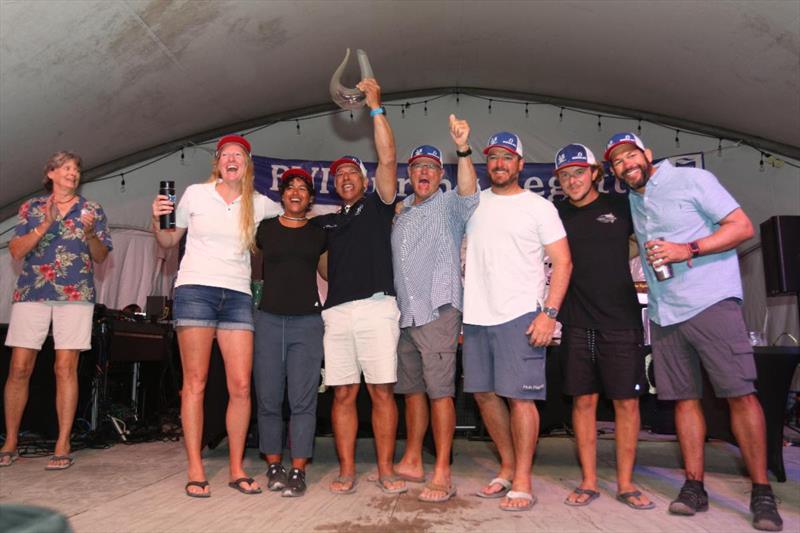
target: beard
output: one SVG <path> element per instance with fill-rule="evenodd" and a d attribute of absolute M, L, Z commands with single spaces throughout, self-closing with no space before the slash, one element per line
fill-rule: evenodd
<path fill-rule="evenodd" d="M 632 169 L 629 169 L 623 172 L 623 180 L 628 186 L 630 188 L 634 190 L 638 190 L 644 187 L 648 181 L 654 165 L 648 163 L 647 165 L 638 165 Z M 639 169 L 639 177 L 632 180 L 629 180 L 625 175 L 631 170 L 635 170 Z"/>

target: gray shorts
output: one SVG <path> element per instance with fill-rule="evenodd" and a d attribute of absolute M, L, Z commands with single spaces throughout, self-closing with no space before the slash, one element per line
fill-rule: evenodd
<path fill-rule="evenodd" d="M 701 367 L 706 370 L 717 397 L 723 398 L 743 396 L 755 392 L 756 371 L 752 348 L 747 335 L 740 305 L 736 299 L 726 299 L 713 305 L 686 321 L 669 326 L 663 327 L 651 322 L 651 332 L 655 378 L 658 398 L 664 400 L 700 399 L 703 395 Z"/>
<path fill-rule="evenodd" d="M 464 325 L 463 363 L 464 369 L 464 392 L 494 392 L 500 396 L 516 399 L 533 400 L 546 400 L 545 348 L 534 347 L 529 342 L 529 337 L 525 332 L 538 312 L 531 312 L 505 323 L 491 326 Z"/>
<path fill-rule="evenodd" d="M 456 354 L 461 324 L 461 312 L 449 305 L 439 307 L 439 318 L 427 324 L 402 328 L 397 350 L 398 356 L 398 374 L 394 392 L 398 394 L 406 394 L 426 392 L 429 398 L 434 399 L 455 396 L 455 380 Z"/>

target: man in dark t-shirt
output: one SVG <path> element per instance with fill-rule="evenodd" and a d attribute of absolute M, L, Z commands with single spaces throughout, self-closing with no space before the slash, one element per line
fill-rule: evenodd
<path fill-rule="evenodd" d="M 632 477 L 640 422 L 639 411 L 639 396 L 646 388 L 641 316 L 628 262 L 633 225 L 627 200 L 600 194 L 596 185 L 604 173 L 590 150 L 581 144 L 569 144 L 557 152 L 554 173 L 568 198 L 556 205 L 565 228 L 573 260 L 573 273 L 565 299 L 558 316 L 564 327 L 561 349 L 564 373 L 564 393 L 574 396 L 572 417 L 582 474 L 582 482 L 564 501 L 569 506 L 586 506 L 599 496 L 596 467 L 596 413 L 600 390 L 613 402 L 615 413 L 615 436 L 617 463 L 617 499 L 635 509 L 651 509 L 655 505 L 632 484 Z"/>
<path fill-rule="evenodd" d="M 363 372 L 372 403 L 372 424 L 375 441 L 380 489 L 387 493 L 401 493 L 407 490 L 405 482 L 394 475 L 393 460 L 398 415 L 393 390 L 397 377 L 397 349 L 400 313 L 396 301 L 394 289 L 390 238 L 397 184 L 396 167 L 396 150 L 392 131 L 380 102 L 380 88 L 375 79 L 364 79 L 357 87 L 364 92 L 373 122 L 378 164 L 375 179 L 375 192 L 367 194 L 369 179 L 363 163 L 356 156 L 343 156 L 332 163 L 330 169 L 342 206 L 338 213 L 316 217 L 313 221 L 328 232 L 328 294 L 322 316 L 324 322 L 325 384 L 334 388 L 332 422 L 340 466 L 339 476 L 330 484 L 330 491 L 341 494 L 355 491 L 355 448 L 358 425 L 356 400 Z"/>

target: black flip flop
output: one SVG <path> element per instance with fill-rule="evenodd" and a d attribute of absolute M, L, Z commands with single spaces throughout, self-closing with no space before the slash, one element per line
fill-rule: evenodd
<path fill-rule="evenodd" d="M 185 488 L 185 492 L 187 496 L 195 498 L 210 498 L 210 492 L 201 492 L 197 493 L 189 491 L 189 487 L 195 486 L 204 489 L 210 485 L 206 479 L 202 481 L 190 481 L 186 483 Z"/>
<path fill-rule="evenodd" d="M 246 482 L 247 484 L 251 485 L 256 481 L 252 478 L 248 477 L 242 477 L 228 483 L 228 486 L 244 494 L 250 495 L 261 494 L 262 490 L 260 487 L 255 489 L 246 489 L 241 485 Z"/>

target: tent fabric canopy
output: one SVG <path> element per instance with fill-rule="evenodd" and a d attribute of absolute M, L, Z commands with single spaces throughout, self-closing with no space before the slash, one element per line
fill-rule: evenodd
<path fill-rule="evenodd" d="M 800 2 L 590 1 L 483 2 L 263 1 L 139 0 L 111 1 L 0 1 L 0 219 L 13 215 L 20 199 L 40 188 L 41 168 L 49 152 L 71 148 L 84 157 L 84 168 L 93 169 L 158 146 L 256 119 L 329 104 L 328 82 L 346 47 L 366 49 L 385 94 L 399 94 L 445 87 L 468 87 L 532 95 L 664 117 L 746 135 L 795 158 L 800 151 Z"/>

